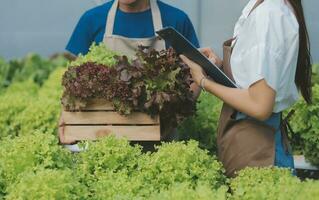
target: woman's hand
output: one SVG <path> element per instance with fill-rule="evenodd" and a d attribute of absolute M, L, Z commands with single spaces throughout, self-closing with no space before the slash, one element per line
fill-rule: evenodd
<path fill-rule="evenodd" d="M 183 55 L 180 55 L 180 57 L 184 63 L 188 65 L 190 68 L 192 77 L 194 81 L 197 85 L 200 85 L 200 83 L 202 79 L 202 78 L 206 77 L 206 75 L 201 67 L 202 66 L 200 66 Z"/>
<path fill-rule="evenodd" d="M 210 60 L 218 66 L 219 68 L 222 67 L 222 62 L 223 62 L 216 54 L 211 48 L 203 48 L 199 49 L 201 52 L 203 54 Z"/>

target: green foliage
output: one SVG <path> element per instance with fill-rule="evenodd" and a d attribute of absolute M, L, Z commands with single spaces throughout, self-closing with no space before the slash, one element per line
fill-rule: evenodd
<path fill-rule="evenodd" d="M 67 62 L 67 59 L 61 56 L 56 57 L 51 59 L 51 60 L 43 58 L 36 54 L 30 54 L 22 59 L 11 60 L 10 62 L 6 63 L 1 58 L 0 61 L 0 91 L 12 84 L 14 82 L 23 82 L 27 80 L 32 80 L 37 84 L 41 86 L 48 77 L 51 72 L 57 67 L 66 66 Z"/>
<path fill-rule="evenodd" d="M 0 116 L 0 139 L 6 136 L 16 136 L 20 134 L 24 135 L 33 133 L 37 128 L 41 132 L 56 134 L 58 117 L 60 112 L 60 104 L 59 100 L 62 93 L 62 88 L 60 84 L 62 75 L 66 69 L 60 68 L 51 74 L 50 77 L 39 90 L 39 86 L 30 80 L 23 82 L 15 82 L 8 88 L 0 98 L 0 113 L 7 113 Z"/>
<path fill-rule="evenodd" d="M 60 100 L 62 93 L 63 88 L 62 87 L 60 83 L 61 83 L 62 77 L 66 69 L 64 68 L 58 68 L 53 72 L 52 72 L 49 78 L 44 84 L 39 92 L 39 97 L 40 99 L 45 98 L 57 100 Z"/>
<path fill-rule="evenodd" d="M 5 194 L 6 188 L 14 183 L 22 173 L 32 170 L 32 171 L 36 171 L 41 168 L 54 169 L 63 169 L 72 166 L 72 158 L 70 153 L 66 150 L 62 149 L 62 147 L 58 146 L 56 138 L 53 136 L 40 133 L 37 133 L 29 135 L 16 137 L 15 139 L 7 138 L 3 139 L 0 143 L 0 175 L 2 176 L 0 180 L 0 186 L 2 186 L 0 193 Z"/>
<path fill-rule="evenodd" d="M 267 200 L 272 198 L 270 197 L 277 197 L 281 192 L 282 187 L 287 187 L 287 185 L 294 184 L 298 183 L 298 179 L 293 177 L 291 172 L 285 169 L 271 168 L 261 169 L 247 168 L 247 169 L 240 171 L 238 175 L 235 179 L 231 180 L 230 186 L 233 193 L 232 199 L 245 200 L 252 199 Z"/>
<path fill-rule="evenodd" d="M 309 160 L 313 165 L 319 166 L 319 84 L 315 84 L 312 89 L 313 93 L 313 103 L 308 106 L 304 100 L 300 100 L 293 108 L 296 112 L 292 117 L 290 123 L 295 133 L 296 134 L 292 136 L 293 140 L 293 147 L 294 145 L 297 152 L 305 155 L 307 160 Z"/>
<path fill-rule="evenodd" d="M 107 137 L 107 138 L 95 143 L 91 142 L 88 143 L 88 150 L 79 154 L 78 156 L 77 167 L 78 175 L 81 179 L 84 184 L 89 184 L 93 181 L 97 180 L 99 175 L 104 172 L 108 171 L 116 173 L 116 172 L 123 171 L 132 172 L 136 167 L 138 160 L 142 153 L 140 147 L 136 146 L 134 147 L 130 146 L 129 142 L 123 139 L 119 140 L 114 137 Z"/>
<path fill-rule="evenodd" d="M 202 185 L 197 186 L 195 189 L 192 187 L 187 183 L 181 183 L 179 184 L 175 184 L 167 190 L 164 190 L 157 194 L 154 194 L 148 199 L 153 200 L 205 200 L 226 200 L 228 195 L 227 192 L 228 188 L 226 186 L 220 187 L 220 188 L 216 190 L 212 190 L 210 186 L 204 184 Z"/>
<path fill-rule="evenodd" d="M 18 116 L 29 106 L 30 102 L 34 101 L 38 91 L 39 87 L 32 81 L 28 81 L 24 82 L 18 82 L 11 85 L 0 97 L 0 141 L 3 137 L 10 136 L 14 136 L 18 135 L 18 129 L 15 125 L 16 121 L 16 117 Z"/>
<path fill-rule="evenodd" d="M 0 94 L 3 89 L 3 87 L 8 85 L 6 74 L 7 74 L 7 70 L 9 69 L 9 65 L 4 59 L 0 57 Z"/>
<path fill-rule="evenodd" d="M 189 141 L 187 144 L 183 142 L 166 143 L 159 146 L 157 152 L 150 155 L 143 159 L 140 159 L 139 163 L 139 167 L 136 173 L 143 178 L 143 182 L 147 185 L 153 185 L 155 191 L 166 189 L 175 183 L 189 182 L 192 186 L 196 186 L 199 183 L 204 183 L 209 185 L 215 190 L 225 183 L 226 179 L 223 173 L 224 171 L 221 163 L 217 161 L 215 156 L 209 155 L 207 151 L 200 149 L 197 142 L 193 141 Z"/>
<path fill-rule="evenodd" d="M 51 74 L 48 80 L 44 83 L 43 87 L 39 90 L 38 95 L 33 101 L 29 102 L 28 106 L 20 113 L 15 117 L 14 126 L 17 131 L 21 135 L 25 135 L 33 133 L 36 130 L 48 134 L 56 135 L 57 131 L 57 125 L 60 113 L 61 107 L 59 99 L 62 93 L 62 88 L 60 84 L 61 79 L 65 69 L 59 68 Z"/>
<path fill-rule="evenodd" d="M 319 199 L 318 192 L 319 186 L 318 182 L 309 181 L 301 182 L 298 178 L 293 176 L 289 170 L 276 168 L 267 168 L 261 169 L 247 168 L 247 169 L 240 171 L 238 177 L 231 180 L 230 186 L 233 194 L 230 199 L 235 200 L 288 200 L 311 199 Z"/>
<path fill-rule="evenodd" d="M 23 135 L 32 134 L 36 130 L 48 134 L 56 135 L 57 133 L 58 121 L 60 113 L 60 105 L 58 99 L 35 99 L 34 101 L 29 103 L 28 107 L 22 111 L 19 115 L 16 116 L 13 124 L 19 135 Z"/>
<path fill-rule="evenodd" d="M 180 139 L 185 140 L 193 139 L 199 141 L 200 147 L 203 148 L 208 149 L 210 152 L 215 153 L 217 152 L 216 136 L 219 117 L 221 110 L 222 106 L 222 102 L 214 96 L 208 93 L 202 93 L 199 98 L 197 104 L 197 110 L 195 116 L 191 117 L 187 119 L 179 126 L 178 131 Z"/>
<path fill-rule="evenodd" d="M 311 180 L 307 180 L 307 181 L 300 183 L 302 184 L 295 185 L 295 187 L 293 193 L 295 195 L 295 199 L 298 200 L 302 199 L 309 200 L 319 200 L 319 181 L 317 180 L 318 181 Z"/>
<path fill-rule="evenodd" d="M 315 84 L 319 84 L 319 64 L 316 64 L 312 66 L 312 73 L 313 71 L 312 76 L 312 81 L 313 85 Z"/>
<path fill-rule="evenodd" d="M 8 194 L 6 199 L 11 200 L 23 199 L 24 200 L 60 200 L 64 199 L 71 200 L 84 199 L 85 191 L 85 187 L 82 186 L 74 175 L 71 170 L 58 170 L 46 169 L 42 169 L 36 172 L 28 172 L 24 173 L 20 180 L 19 180 L 8 188 Z"/>
<path fill-rule="evenodd" d="M 16 71 L 15 74 L 13 81 L 23 81 L 27 79 L 31 79 L 32 80 L 40 85 L 44 84 L 43 83 L 48 77 L 50 73 L 56 66 L 52 65 L 49 61 L 42 58 L 38 55 L 34 54 L 30 54 L 23 58 L 20 62 L 22 66 L 22 67 L 20 71 Z"/>
<path fill-rule="evenodd" d="M 114 52 L 107 48 L 107 46 L 103 43 L 101 43 L 97 45 L 95 43 L 91 45 L 91 46 L 88 53 L 85 55 L 79 55 L 76 60 L 70 63 L 69 66 L 79 66 L 84 64 L 88 62 L 92 62 L 105 65 L 108 66 L 112 66 L 117 63 L 116 62 L 114 58 L 115 54 L 116 55 L 118 54 Z"/>
<path fill-rule="evenodd" d="M 5 194 L 6 186 L 4 182 L 4 172 L 2 168 L 0 168 L 0 200 L 4 199 L 6 192 Z"/>
<path fill-rule="evenodd" d="M 141 177 L 133 174 L 138 173 L 143 173 L 143 171 L 138 170 L 138 165 L 139 161 L 147 156 L 142 154 L 140 146 L 130 146 L 129 142 L 123 139 L 119 140 L 112 136 L 95 143 L 91 142 L 87 143 L 83 143 L 83 145 L 88 147 L 88 150 L 79 154 L 77 158 L 77 175 L 80 179 L 82 184 L 87 186 L 90 193 L 90 197 L 97 200 L 112 199 L 135 199 L 138 197 L 147 197 L 152 192 L 153 185 L 146 185 Z"/>
<path fill-rule="evenodd" d="M 97 200 L 120 199 L 124 200 L 125 199 L 129 200 L 134 199 L 157 200 L 191 200 L 195 199 L 204 200 L 226 200 L 229 195 L 227 192 L 228 188 L 227 186 L 223 186 L 217 189 L 212 189 L 210 185 L 204 184 L 200 184 L 197 186 L 193 187 L 191 183 L 185 182 L 179 183 L 175 183 L 167 188 L 157 192 L 153 190 L 154 184 L 146 185 L 141 179 L 134 177 L 130 177 L 125 173 L 106 173 L 101 176 L 97 182 L 93 184 L 94 195 L 93 195 L 92 199 Z"/>
<path fill-rule="evenodd" d="M 88 150 L 78 155 L 77 170 L 78 177 L 80 177 L 81 182 L 87 186 L 93 199 L 126 199 L 147 198 L 151 195 L 170 188 L 175 184 L 180 183 L 189 183 L 189 188 L 204 184 L 208 186 L 211 191 L 219 188 L 227 182 L 223 172 L 222 165 L 217 161 L 215 157 L 208 155 L 206 151 L 200 149 L 197 142 L 191 141 L 186 144 L 182 142 L 165 144 L 158 147 L 158 151 L 151 154 L 142 154 L 140 146 L 130 146 L 126 140 L 118 140 L 113 137 L 109 137 L 95 143 L 88 143 Z"/>
<path fill-rule="evenodd" d="M 8 95 L 8 96 L 11 95 L 22 94 L 27 94 L 31 95 L 36 96 L 39 89 L 39 86 L 32 81 L 30 80 L 26 80 L 28 81 L 20 82 L 16 82 L 10 85 L 2 95 L 1 93 L 1 97 Z"/>
<path fill-rule="evenodd" d="M 122 171 L 115 173 L 110 171 L 106 171 L 99 175 L 97 181 L 91 184 L 90 189 L 93 193 L 92 198 L 94 200 L 108 200 L 119 199 L 123 200 L 140 199 L 146 199 L 151 191 L 152 185 L 147 186 L 143 184 L 142 180 L 137 177 L 133 176 L 129 176 L 127 172 Z"/>
<path fill-rule="evenodd" d="M 312 86 L 313 96 L 313 101 L 312 105 L 308 105 L 303 99 L 300 99 L 290 110 L 292 109 L 296 111 L 294 115 L 293 115 L 291 119 L 290 124 L 294 132 L 294 134 L 291 133 L 290 137 L 292 141 L 292 145 L 294 153 L 300 155 L 306 155 L 306 159 L 316 166 L 319 166 L 319 145 L 318 147 L 319 139 L 319 128 L 318 124 L 319 120 L 319 106 L 318 108 L 319 102 L 319 63 L 312 66 L 312 80 L 313 88 Z"/>
<path fill-rule="evenodd" d="M 1 62 L 0 70 L 1 74 L 0 85 L 1 90 L 2 90 L 10 85 L 13 80 L 16 71 L 17 71 L 21 70 L 23 66 L 22 65 L 18 60 L 11 60 L 11 61 L 7 63 L 3 60 Z"/>

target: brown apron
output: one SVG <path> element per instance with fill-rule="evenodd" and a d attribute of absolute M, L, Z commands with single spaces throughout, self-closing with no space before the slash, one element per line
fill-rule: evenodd
<path fill-rule="evenodd" d="M 230 106 L 224 103 L 219 121 L 219 124 L 217 132 L 218 156 L 220 160 L 223 164 L 226 170 L 226 175 L 230 177 L 235 177 L 235 172 L 247 167 L 265 167 L 274 165 L 275 157 L 275 128 L 269 126 L 262 122 L 249 118 L 236 120 L 237 111 Z M 230 61 L 232 50 L 232 45 L 234 38 L 225 42 L 223 46 L 223 70 L 227 76 L 234 80 L 231 70 Z M 251 12 L 263 2 L 259 0 L 253 8 Z"/>

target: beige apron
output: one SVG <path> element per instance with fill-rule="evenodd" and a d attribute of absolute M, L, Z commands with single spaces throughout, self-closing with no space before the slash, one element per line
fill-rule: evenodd
<path fill-rule="evenodd" d="M 106 28 L 104 37 L 103 41 L 109 48 L 113 50 L 121 53 L 128 56 L 135 57 L 136 51 L 140 45 L 147 46 L 151 47 L 159 51 L 166 49 L 165 41 L 160 39 L 156 36 L 149 38 L 128 38 L 121 36 L 113 35 L 116 12 L 118 7 L 119 1 L 115 0 L 109 12 L 106 23 Z M 160 10 L 158 6 L 157 0 L 150 0 L 150 6 L 152 14 L 153 24 L 155 32 L 163 28 L 161 15 Z M 172 135 L 174 135 L 176 130 L 169 127 L 165 127 L 161 126 L 161 140 L 167 140 Z M 145 147 L 146 146 L 150 146 L 145 149 L 154 149 L 154 145 L 153 142 L 145 143 L 141 142 L 140 144 Z"/>
<path fill-rule="evenodd" d="M 121 53 L 128 56 L 135 56 L 137 50 L 139 45 L 148 46 L 160 51 L 165 49 L 165 41 L 160 39 L 156 36 L 149 38 L 128 38 L 121 36 L 113 35 L 116 12 L 118 7 L 119 1 L 115 0 L 108 14 L 106 22 L 106 28 L 104 37 L 103 41 L 110 49 Z M 152 14 L 154 29 L 155 32 L 163 28 L 161 14 L 156 0 L 150 0 L 150 5 Z"/>
<path fill-rule="evenodd" d="M 274 128 L 256 120 L 250 119 L 244 119 L 238 120 L 236 119 L 237 111 L 227 104 L 224 103 L 219 121 L 217 140 L 218 148 L 218 157 L 223 164 L 226 170 L 226 175 L 230 177 L 235 177 L 235 172 L 247 167 L 265 167 L 274 165 L 275 155 L 275 130 Z M 231 71 L 230 60 L 233 47 L 234 39 L 232 39 L 225 42 L 223 46 L 223 51 L 224 55 L 223 60 L 223 70 L 227 76 L 229 76 L 234 82 L 233 76 Z M 251 12 L 263 2 L 259 1 L 253 8 Z"/>

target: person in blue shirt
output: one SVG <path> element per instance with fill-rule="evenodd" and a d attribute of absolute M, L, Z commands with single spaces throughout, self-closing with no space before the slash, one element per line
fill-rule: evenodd
<path fill-rule="evenodd" d="M 199 47 L 198 40 L 193 26 L 187 15 L 182 11 L 166 4 L 158 0 L 113 0 L 86 12 L 79 21 L 67 45 L 66 50 L 76 56 L 80 54 L 87 54 L 90 46 L 94 43 L 99 43 L 104 42 L 109 49 L 122 53 L 128 56 L 134 56 L 135 52 L 139 45 L 148 46 L 160 51 L 170 46 L 163 40 L 160 40 L 154 32 L 168 26 L 173 27 L 183 35 L 197 47 Z M 63 116 L 61 115 L 59 132 L 60 140 L 63 144 L 73 143 L 75 141 L 66 141 L 64 138 Z M 191 87 L 195 96 L 199 96 L 200 90 L 195 83 Z M 172 135 L 170 129 L 167 135 Z"/>
<path fill-rule="evenodd" d="M 67 45 L 66 50 L 75 55 L 87 53 L 92 43 L 99 43 L 104 41 L 108 47 L 112 47 L 113 43 L 118 43 L 118 40 L 113 40 L 109 42 L 108 36 L 117 36 L 117 38 L 127 38 L 135 40 L 139 42 L 146 39 L 154 38 L 156 29 L 160 29 L 168 26 L 172 26 L 182 34 L 197 47 L 199 47 L 199 43 L 193 26 L 188 16 L 182 11 L 160 1 L 152 0 L 114 0 L 87 11 L 80 19 Z M 168 47 L 167 43 L 164 47 Z M 126 52 L 122 48 L 121 51 Z M 112 50 L 118 50 L 117 48 Z"/>

